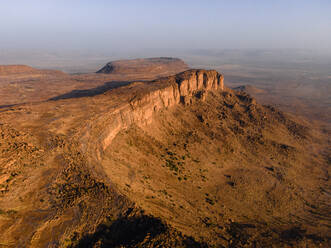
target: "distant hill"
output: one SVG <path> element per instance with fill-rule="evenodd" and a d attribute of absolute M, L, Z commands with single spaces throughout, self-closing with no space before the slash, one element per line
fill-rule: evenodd
<path fill-rule="evenodd" d="M 23 65 L 0 65 L 0 75 L 6 75 L 15 74 L 26 73 L 37 72 L 38 70 L 29 66 Z"/>
<path fill-rule="evenodd" d="M 250 85 L 241 85 L 243 86 L 239 86 L 232 89 L 239 91 L 243 91 L 250 94 L 254 94 L 265 93 L 265 91 L 254 86 Z"/>
<path fill-rule="evenodd" d="M 0 65 L 0 76 L 11 76 L 16 75 L 39 74 L 64 74 L 63 72 L 55 70 L 46 70 L 38 69 L 25 65 Z"/>
<path fill-rule="evenodd" d="M 122 60 L 114 61 L 110 62 L 96 73 L 117 74 L 137 74 L 146 73 L 165 74 L 169 74 L 181 72 L 188 69 L 188 67 L 185 62 L 180 59 L 176 58 L 164 57 L 160 57 L 156 58 L 137 59 L 129 60 Z"/>

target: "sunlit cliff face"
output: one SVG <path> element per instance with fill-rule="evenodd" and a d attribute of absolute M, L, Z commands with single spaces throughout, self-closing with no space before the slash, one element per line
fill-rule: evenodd
<path fill-rule="evenodd" d="M 190 104 L 193 98 L 197 97 L 204 100 L 206 91 L 224 90 L 224 79 L 222 75 L 215 71 L 195 70 L 190 70 L 180 74 L 175 77 L 170 77 L 165 79 L 168 84 L 166 87 L 152 91 L 140 97 L 136 97 L 129 102 L 116 109 L 110 114 L 113 118 L 109 118 L 110 122 L 107 129 L 102 136 L 104 137 L 102 144 L 103 151 L 109 146 L 117 133 L 134 123 L 137 125 L 142 125 L 150 123 L 152 121 L 153 113 L 173 106 L 177 104 Z M 159 83 L 156 80 L 155 83 Z"/>

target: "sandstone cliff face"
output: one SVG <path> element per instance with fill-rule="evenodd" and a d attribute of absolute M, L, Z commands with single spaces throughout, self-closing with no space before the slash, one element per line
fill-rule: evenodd
<path fill-rule="evenodd" d="M 223 76 L 216 71 L 196 70 L 189 70 L 174 76 L 150 82 L 149 84 L 158 86 L 149 91 L 136 96 L 126 103 L 117 108 L 111 113 L 110 112 L 107 121 L 106 128 L 101 135 L 102 150 L 107 148 L 118 133 L 122 130 L 127 128 L 133 124 L 140 126 L 148 124 L 152 121 L 154 113 L 171 107 L 178 104 L 191 104 L 195 97 L 204 100 L 206 94 L 210 91 L 222 90 L 224 89 Z"/>

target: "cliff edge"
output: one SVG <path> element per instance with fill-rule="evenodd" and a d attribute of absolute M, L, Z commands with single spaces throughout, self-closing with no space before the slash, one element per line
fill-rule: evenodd
<path fill-rule="evenodd" d="M 116 135 L 122 130 L 133 124 L 140 126 L 151 122 L 153 114 L 154 113 L 159 111 L 181 103 L 187 105 L 191 104 L 196 98 L 204 100 L 209 91 L 224 90 L 224 76 L 213 70 L 198 70 L 192 69 L 176 75 L 145 83 L 140 92 L 136 92 L 134 96 L 127 102 L 118 107 L 108 114 L 110 122 L 101 137 L 104 137 L 102 143 L 103 150 L 107 148 Z"/>

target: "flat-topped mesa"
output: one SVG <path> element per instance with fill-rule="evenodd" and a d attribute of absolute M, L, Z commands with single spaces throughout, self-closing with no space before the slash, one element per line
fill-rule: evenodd
<path fill-rule="evenodd" d="M 104 67 L 97 71 L 97 73 L 116 74 L 147 74 L 154 73 L 159 75 L 164 74 L 170 75 L 184 71 L 188 69 L 188 67 L 185 62 L 180 59 L 176 58 L 162 57 L 156 58 L 135 59 L 127 60 L 120 60 L 114 61 L 107 63 Z"/>
<path fill-rule="evenodd" d="M 103 133 L 100 136 L 102 140 L 102 150 L 107 148 L 115 137 L 120 131 L 129 127 L 130 125 L 135 124 L 139 126 L 143 126 L 152 122 L 153 116 L 154 113 L 164 109 L 177 105 L 181 103 L 187 105 L 191 104 L 194 98 L 204 100 L 206 95 L 209 91 L 224 90 L 223 76 L 216 71 L 212 70 L 189 70 L 179 74 L 158 80 L 145 83 L 151 86 L 152 89 L 137 95 L 128 102 L 113 111 L 107 118 L 107 123 Z"/>

